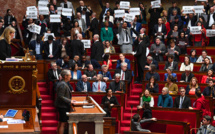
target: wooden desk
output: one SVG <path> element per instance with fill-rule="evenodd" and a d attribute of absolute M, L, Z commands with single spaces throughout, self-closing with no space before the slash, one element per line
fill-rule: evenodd
<path fill-rule="evenodd" d="M 124 134 L 167 134 L 165 133 L 158 133 L 150 132 L 146 132 L 132 131 L 124 131 Z"/>
<path fill-rule="evenodd" d="M 0 122 L 0 125 L 8 125 L 8 128 L 0 128 L 0 133 L 5 133 L 3 134 L 7 133 L 20 134 L 40 134 L 40 127 L 36 111 L 36 109 L 34 108 L 12 108 L 15 109 L 19 110 L 14 118 L 15 119 L 22 119 L 23 117 L 22 118 L 22 114 L 24 110 L 24 109 L 28 110 L 30 113 L 30 118 L 28 122 L 27 120 L 25 124 L 7 124 L 7 122 Z M 0 113 L 4 115 L 5 115 L 8 109 L 4 108 L 1 108 Z"/>
<path fill-rule="evenodd" d="M 69 134 L 72 134 L 73 131 L 72 124 L 75 123 L 77 127 L 77 133 L 80 134 L 85 133 L 87 130 L 88 134 L 103 134 L 103 122 L 104 124 L 103 116 L 106 114 L 102 108 L 97 104 L 91 96 L 92 103 L 96 106 L 94 108 L 86 109 L 82 108 L 82 106 L 75 106 L 75 111 L 73 112 L 68 112 L 67 114 L 69 117 L 69 122 L 68 120 L 69 126 Z M 86 99 L 86 97 L 72 97 L 73 100 L 80 101 L 85 101 Z M 80 128 L 82 129 L 79 129 Z"/>

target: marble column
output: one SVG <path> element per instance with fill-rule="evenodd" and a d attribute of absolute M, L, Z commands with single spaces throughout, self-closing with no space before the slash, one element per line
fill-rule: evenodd
<path fill-rule="evenodd" d="M 103 134 L 103 126 L 104 120 L 100 121 L 94 121 L 95 123 L 95 134 Z"/>

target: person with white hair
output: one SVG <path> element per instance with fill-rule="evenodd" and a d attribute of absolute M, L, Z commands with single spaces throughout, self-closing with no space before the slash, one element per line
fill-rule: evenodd
<path fill-rule="evenodd" d="M 132 80 L 132 75 L 131 70 L 130 72 L 127 68 L 127 64 L 128 63 L 125 62 L 121 63 L 121 69 L 117 69 L 115 72 L 115 74 L 119 73 L 121 75 L 120 80 L 124 80 L 128 81 L 128 84 L 130 84 Z M 115 75 L 114 78 L 115 80 Z"/>
<path fill-rule="evenodd" d="M 155 65 L 157 70 L 159 69 L 158 62 L 155 60 L 154 60 L 152 56 L 147 56 L 147 60 L 145 66 L 145 70 L 148 70 L 149 69 L 151 64 L 154 64 Z"/>
<path fill-rule="evenodd" d="M 173 106 L 173 100 L 171 96 L 169 94 L 169 89 L 167 87 L 163 87 L 162 92 L 162 93 L 160 96 L 159 94 L 157 106 L 161 108 L 172 108 Z"/>
<path fill-rule="evenodd" d="M 96 80 L 98 81 L 94 82 L 93 81 L 92 87 L 92 91 L 95 92 L 105 92 L 106 91 L 106 87 L 107 87 L 106 83 L 101 81 L 103 78 L 102 74 L 97 74 Z"/>
<path fill-rule="evenodd" d="M 107 65 L 102 65 L 101 69 L 102 67 L 102 71 L 99 71 L 98 74 L 102 74 L 103 76 L 103 80 L 107 81 L 108 80 L 112 80 L 111 74 L 108 70 L 108 69 Z"/>
<path fill-rule="evenodd" d="M 59 80 L 59 76 L 61 72 L 61 70 L 57 68 L 57 66 L 56 62 L 51 62 L 51 70 L 50 68 L 47 74 L 48 74 L 48 80 L 53 82 L 54 84 L 55 80 Z"/>
<path fill-rule="evenodd" d="M 121 76 L 118 72 L 116 75 L 115 73 L 115 81 L 111 82 L 109 85 L 109 89 L 112 89 L 113 92 L 121 92 L 125 93 L 126 92 L 125 89 L 126 91 L 125 83 L 124 82 L 120 80 Z"/>
<path fill-rule="evenodd" d="M 183 73 L 182 74 L 180 82 L 190 82 L 190 81 L 194 76 L 193 72 L 192 74 L 191 71 L 191 67 L 190 66 L 186 66 L 185 68 L 185 72 Z"/>
<path fill-rule="evenodd" d="M 104 53 L 104 48 L 103 44 L 99 41 L 99 35 L 97 34 L 96 33 L 93 37 L 94 42 L 91 48 L 91 59 L 94 59 L 98 61 L 102 61 L 102 57 Z"/>

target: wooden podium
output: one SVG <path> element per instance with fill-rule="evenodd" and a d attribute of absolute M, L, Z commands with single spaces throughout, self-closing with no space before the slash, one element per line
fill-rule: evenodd
<path fill-rule="evenodd" d="M 28 110 L 30 113 L 30 119 L 24 124 L 7 124 L 7 122 L 0 122 L 0 125 L 8 125 L 8 128 L 0 128 L 0 133 L 13 133 L 17 134 L 18 133 L 22 134 L 31 133 L 40 133 L 40 128 L 39 121 L 36 110 L 36 98 L 38 93 L 37 86 L 37 62 L 7 62 L 3 63 L 0 63 L 0 113 L 4 115 L 5 115 L 7 110 L 10 109 L 14 109 L 18 110 L 18 112 L 15 117 L 15 119 L 23 119 L 22 114 L 23 110 Z"/>
<path fill-rule="evenodd" d="M 86 97 L 72 97 L 72 99 L 78 101 L 76 102 L 80 102 L 75 106 L 75 110 L 76 111 L 67 113 L 67 114 L 69 117 L 69 122 L 68 120 L 69 126 L 69 134 L 73 134 L 73 129 L 72 124 L 75 123 L 77 127 L 77 133 L 80 134 L 85 134 L 86 131 L 89 134 L 103 134 L 103 125 L 104 121 L 103 118 L 106 114 L 104 110 L 97 104 L 91 96 L 90 98 L 95 107 L 93 108 L 83 108 L 84 103 L 81 102 L 84 102 L 86 99 Z"/>

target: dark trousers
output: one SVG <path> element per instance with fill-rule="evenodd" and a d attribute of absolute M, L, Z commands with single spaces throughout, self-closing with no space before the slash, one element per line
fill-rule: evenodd
<path fill-rule="evenodd" d="M 144 71 L 141 66 L 140 63 L 137 63 L 138 67 L 138 79 L 136 79 L 140 82 L 142 82 L 143 78 L 143 75 Z"/>

